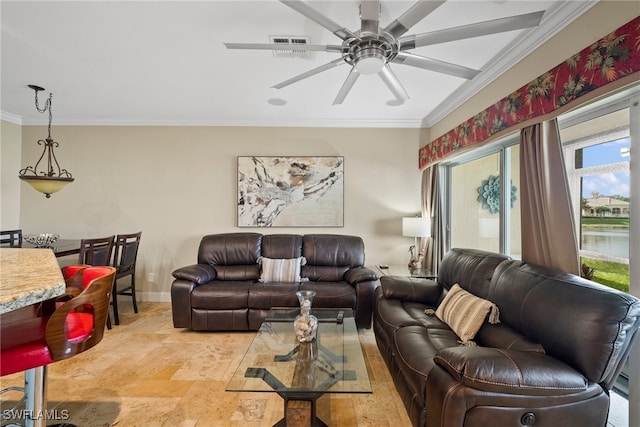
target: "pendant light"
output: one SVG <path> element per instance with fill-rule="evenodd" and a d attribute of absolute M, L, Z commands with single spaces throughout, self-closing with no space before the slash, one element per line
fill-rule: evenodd
<path fill-rule="evenodd" d="M 58 147 L 59 143 L 55 141 L 51 138 L 52 106 L 52 94 L 51 92 L 42 109 L 39 107 L 38 98 L 38 92 L 45 89 L 35 85 L 28 86 L 35 91 L 35 105 L 38 112 L 43 113 L 48 110 L 49 114 L 48 125 L 48 137 L 44 140 L 38 140 L 38 145 L 43 145 L 43 151 L 35 166 L 27 166 L 19 171 L 19 178 L 29 184 L 36 190 L 44 194 L 46 198 L 50 198 L 51 194 L 60 190 L 69 183 L 74 181 L 72 175 L 65 169 L 61 169 L 54 152 L 54 147 Z M 37 168 L 46 156 L 46 170 L 40 170 Z"/>

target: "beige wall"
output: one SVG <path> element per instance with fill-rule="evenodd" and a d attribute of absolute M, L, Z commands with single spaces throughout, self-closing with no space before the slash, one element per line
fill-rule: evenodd
<path fill-rule="evenodd" d="M 543 73 L 551 69 L 597 40 L 628 22 L 640 14 L 640 1 L 623 1 L 601 0 L 584 14 L 503 75 L 497 80 L 486 87 L 458 108 L 431 127 L 427 138 L 421 138 L 422 145 L 436 139 L 468 119 L 534 79 Z"/>
<path fill-rule="evenodd" d="M 62 144 L 56 151 L 60 164 L 74 175 L 75 181 L 49 199 L 22 183 L 22 225 L 25 232 L 54 232 L 68 238 L 93 237 L 143 230 L 138 274 L 142 298 L 155 300 L 168 298 L 172 270 L 195 262 L 199 240 L 204 234 L 239 231 L 352 234 L 362 236 L 365 242 L 367 263 L 405 263 L 411 239 L 401 236 L 401 216 L 420 212 L 420 173 L 417 168 L 418 129 L 324 129 L 304 128 L 53 126 L 53 137 Z M 245 155 L 339 155 L 345 157 L 345 226 L 341 228 L 299 228 L 241 229 L 236 227 L 236 157 Z M 22 159 L 33 163 L 39 154 L 35 141 L 44 135 L 46 127 L 24 126 Z M 149 273 L 154 273 L 155 282 L 148 282 Z"/>
<path fill-rule="evenodd" d="M 21 140 L 21 126 L 7 121 L 1 120 L 0 126 L 0 230 L 20 229 L 20 182 L 18 178 L 18 173 L 20 168 Z"/>

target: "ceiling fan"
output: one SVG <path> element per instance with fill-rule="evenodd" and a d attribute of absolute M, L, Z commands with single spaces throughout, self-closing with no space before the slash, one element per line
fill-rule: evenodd
<path fill-rule="evenodd" d="M 330 31 L 342 40 L 341 45 L 311 45 L 260 43 L 224 43 L 228 49 L 238 49 L 323 51 L 337 53 L 342 56 L 330 62 L 272 86 L 279 89 L 322 72 L 343 64 L 349 64 L 352 68 L 335 99 L 332 105 L 341 104 L 361 74 L 378 74 L 396 98 L 398 103 L 406 101 L 409 96 L 390 67 L 390 63 L 402 64 L 468 79 L 475 77 L 481 71 L 414 54 L 407 51 L 418 47 L 538 26 L 545 11 L 535 12 L 424 33 L 404 36 L 411 28 L 443 4 L 447 0 L 419 0 L 399 17 L 385 27 L 381 27 L 379 21 L 381 10 L 380 0 L 362 0 L 360 6 L 361 28 L 352 32 L 301 0 L 279 0 L 284 4 Z"/>

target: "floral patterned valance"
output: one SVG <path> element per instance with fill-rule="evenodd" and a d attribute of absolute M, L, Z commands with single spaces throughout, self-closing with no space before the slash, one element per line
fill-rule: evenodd
<path fill-rule="evenodd" d="M 624 77 L 640 72 L 640 16 L 639 16 L 591 45 L 527 84 L 423 147 L 419 151 L 419 167 L 423 168 L 444 158 L 460 149 L 484 142 L 490 137 L 504 130 L 534 118 L 546 115 L 566 105 L 592 91 Z"/>

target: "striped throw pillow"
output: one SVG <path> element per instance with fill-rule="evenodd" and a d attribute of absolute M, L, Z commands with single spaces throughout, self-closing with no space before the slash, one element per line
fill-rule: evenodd
<path fill-rule="evenodd" d="M 263 257 L 258 261 L 262 264 L 260 282 L 268 283 L 271 282 L 290 283 L 301 282 L 300 271 L 304 258 L 300 257 L 288 259 L 274 259 Z"/>
<path fill-rule="evenodd" d="M 498 307 L 490 301 L 478 297 L 461 288 L 458 284 L 454 284 L 438 307 L 435 313 L 438 318 L 449 326 L 463 342 L 471 341 L 475 336 L 489 314 L 489 322 L 494 324 L 499 323 L 498 316 L 499 316 Z"/>

